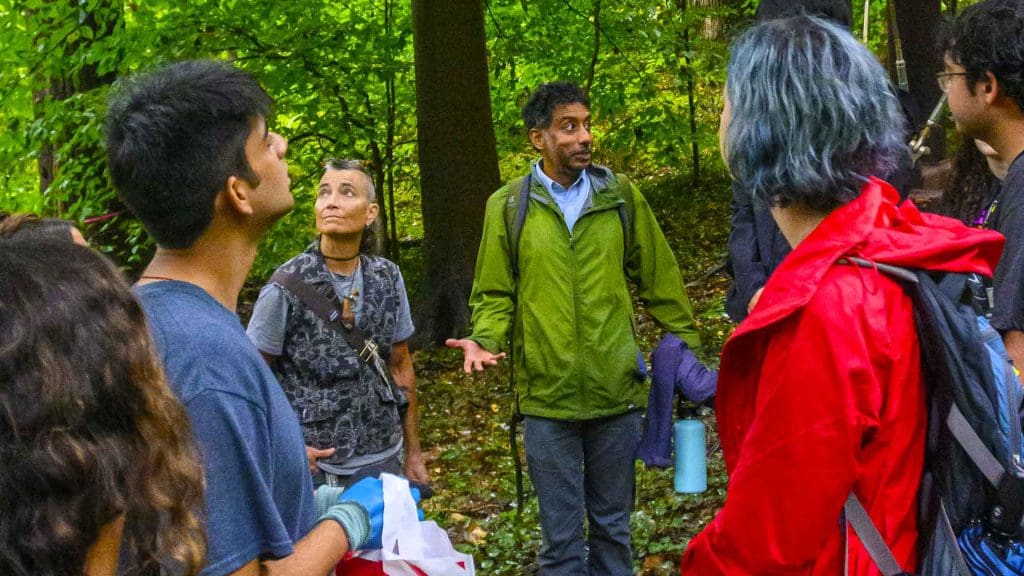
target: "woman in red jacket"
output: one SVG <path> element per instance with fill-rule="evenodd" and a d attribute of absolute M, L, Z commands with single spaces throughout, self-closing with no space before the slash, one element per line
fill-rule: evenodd
<path fill-rule="evenodd" d="M 907 154 L 899 105 L 888 84 L 884 68 L 847 31 L 816 18 L 802 16 L 760 24 L 741 35 L 733 45 L 720 133 L 723 155 L 735 180 L 759 203 L 767 204 L 793 250 L 767 282 L 759 302 L 723 348 L 716 406 L 719 434 L 730 479 L 726 504 L 704 531 L 692 540 L 682 560 L 682 574 L 798 574 L 839 576 L 879 574 L 869 556 L 840 518 L 849 492 L 858 496 L 902 567 L 916 568 L 917 495 L 922 466 L 927 415 L 911 301 L 896 281 L 876 270 L 839 263 L 846 255 L 904 267 L 991 274 L 1002 244 L 998 235 L 970 230 L 952 219 L 920 214 L 910 201 L 897 207 L 898 193 L 874 174 L 889 173 Z"/>

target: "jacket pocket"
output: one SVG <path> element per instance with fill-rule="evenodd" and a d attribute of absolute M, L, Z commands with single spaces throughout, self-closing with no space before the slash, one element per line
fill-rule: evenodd
<path fill-rule="evenodd" d="M 305 444 L 319 449 L 338 448 L 331 460 L 341 461 L 351 456 L 353 451 L 349 444 L 342 440 L 343 430 L 347 428 L 344 422 L 346 412 L 350 412 L 353 402 L 350 395 L 351 387 L 335 386 L 328 388 L 309 388 L 306 395 L 300 399 L 296 399 L 295 408 L 303 433 Z"/>
<path fill-rule="evenodd" d="M 318 387 L 327 388 L 335 387 L 339 382 L 346 382 L 358 378 L 360 359 L 353 354 L 341 353 L 337 350 L 324 349 L 320 351 L 307 362 L 313 381 Z M 345 346 L 347 351 L 347 343 L 333 341 L 332 346 Z"/>

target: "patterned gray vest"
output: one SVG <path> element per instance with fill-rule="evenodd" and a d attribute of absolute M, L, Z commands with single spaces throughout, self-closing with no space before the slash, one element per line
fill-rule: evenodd
<path fill-rule="evenodd" d="M 354 455 L 372 454 L 394 446 L 403 438 L 399 406 L 387 385 L 352 349 L 342 334 L 327 326 L 287 289 L 282 289 L 289 304 L 283 349 L 274 371 L 299 418 L 307 445 L 322 449 L 335 447 L 336 453 L 323 461 L 340 465 Z M 360 261 L 363 279 L 361 310 L 358 327 L 379 346 L 381 356 L 386 361 L 390 358 L 392 342 L 396 329 L 399 301 L 396 285 L 398 274 L 397 266 L 384 258 L 362 255 Z M 319 251 L 319 242 L 315 241 L 304 252 L 282 265 L 280 269 L 298 275 L 341 309 L 341 304 L 331 283 L 332 276 Z"/>

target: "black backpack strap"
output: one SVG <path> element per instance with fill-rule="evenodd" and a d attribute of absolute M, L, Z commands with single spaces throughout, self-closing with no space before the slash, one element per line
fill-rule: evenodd
<path fill-rule="evenodd" d="M 618 206 L 618 212 L 623 232 L 624 254 L 624 268 L 633 244 L 633 224 L 635 211 L 633 191 L 632 185 L 624 174 L 616 174 L 615 177 L 622 190 L 621 196 L 624 202 Z"/>
<path fill-rule="evenodd" d="M 913 271 L 896 266 L 883 263 L 873 262 L 858 257 L 848 256 L 836 261 L 840 264 L 853 264 L 860 267 L 874 269 L 894 277 L 901 281 L 913 284 L 919 284 L 917 276 Z"/>
<path fill-rule="evenodd" d="M 851 490 L 844 508 L 847 520 L 883 576 L 900 576 L 909 574 L 902 570 L 876 527 L 856 495 Z"/>
<path fill-rule="evenodd" d="M 531 174 L 527 173 L 521 180 L 517 195 L 513 195 L 516 191 L 513 185 L 515 180 L 509 183 L 509 196 L 506 207 L 505 216 L 506 232 L 508 239 L 512 274 L 514 281 L 519 279 L 519 245 L 523 226 L 525 222 L 528 207 L 531 182 Z"/>
<path fill-rule="evenodd" d="M 326 297 L 296 274 L 279 270 L 272 275 L 268 282 L 278 284 L 293 293 L 303 304 L 329 327 L 342 335 L 361 360 L 369 366 L 390 389 L 391 394 L 403 409 L 407 406 L 408 400 L 392 378 L 375 342 L 366 336 L 355 323 L 350 329 L 341 322 L 341 310 Z"/>
<path fill-rule="evenodd" d="M 532 174 L 528 173 L 521 181 L 517 192 L 514 180 L 509 183 L 508 198 L 505 209 L 505 221 L 513 281 L 519 281 L 519 244 L 528 208 Z M 509 386 L 515 396 L 514 409 L 509 421 L 509 439 L 510 453 L 514 464 L 517 506 L 516 510 L 517 518 L 521 518 L 522 511 L 525 507 L 525 495 L 523 466 L 520 456 L 517 439 L 518 425 L 524 418 L 520 410 L 519 396 L 515 384 L 515 367 L 514 348 L 510 346 L 510 357 Z"/>
<path fill-rule="evenodd" d="M 947 427 L 966 454 L 993 487 L 999 504 L 992 511 L 989 520 L 989 527 L 1004 535 L 1012 537 L 1024 525 L 1024 471 L 1019 467 L 1014 467 L 1009 470 L 994 456 L 954 402 L 951 406 L 946 422 Z"/>
<path fill-rule="evenodd" d="M 276 283 L 290 291 L 315 315 L 332 328 L 341 332 L 347 332 L 341 322 L 341 312 L 329 299 L 303 280 L 296 274 L 279 270 L 273 274 L 268 283 Z M 358 351 L 359 348 L 352 347 Z"/>

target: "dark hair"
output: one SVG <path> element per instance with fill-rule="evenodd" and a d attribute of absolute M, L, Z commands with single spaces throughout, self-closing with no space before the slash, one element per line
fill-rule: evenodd
<path fill-rule="evenodd" d="M 325 163 L 325 170 L 348 171 L 355 171 L 364 175 L 368 184 L 368 201 L 373 204 L 376 200 L 374 180 L 372 175 L 363 163 L 359 160 L 330 158 Z M 381 251 L 381 231 L 382 227 L 380 218 L 378 217 L 364 229 L 360 243 L 360 253 L 378 255 Z"/>
<path fill-rule="evenodd" d="M 554 111 L 559 106 L 578 103 L 589 108 L 589 98 L 578 85 L 568 82 L 554 82 L 540 85 L 532 94 L 522 109 L 522 116 L 527 130 L 547 128 L 551 123 Z"/>
<path fill-rule="evenodd" d="M 963 137 L 958 147 L 952 170 L 952 177 L 949 187 L 944 193 L 937 207 L 940 213 L 958 219 L 967 225 L 973 225 L 980 214 L 994 198 L 993 193 L 998 189 L 993 187 L 994 176 L 986 158 L 969 137 Z"/>
<path fill-rule="evenodd" d="M 966 8 L 942 31 L 940 44 L 954 62 L 965 69 L 968 88 L 973 95 L 975 83 L 986 80 L 985 72 L 991 72 L 999 82 L 1000 88 L 1024 111 L 1024 4 L 1018 0 L 985 0 Z"/>
<path fill-rule="evenodd" d="M 869 177 L 890 175 L 909 155 L 903 138 L 905 125 L 897 99 L 892 92 L 885 71 L 875 57 L 845 29 L 811 15 L 765 21 L 745 31 L 732 43 L 726 88 L 733 114 L 726 128 L 726 155 L 730 171 L 740 188 L 749 191 L 757 203 L 785 207 L 795 204 L 825 213 L 856 198 Z"/>
<path fill-rule="evenodd" d="M 757 9 L 755 17 L 758 22 L 774 19 L 783 18 L 802 14 L 818 17 L 848 28 L 852 25 L 852 9 L 850 0 L 762 0 Z"/>
<path fill-rule="evenodd" d="M 0 493 L 5 501 L 0 531 L 0 573 L 15 576 L 81 574 L 89 551 L 103 527 L 123 516 L 122 556 L 134 562 L 127 573 L 197 573 L 205 555 L 205 541 L 199 515 L 202 504 L 202 472 L 191 439 L 187 414 L 165 383 L 142 312 L 119 271 L 100 254 L 71 242 L 0 239 Z"/>
<path fill-rule="evenodd" d="M 0 211 L 0 238 L 31 240 L 64 240 L 73 241 L 71 230 L 73 226 L 68 220 L 49 218 L 42 218 L 32 213 L 10 214 Z"/>
<path fill-rule="evenodd" d="M 196 60 L 173 64 L 127 82 L 112 99 L 105 121 L 107 156 L 112 179 L 121 199 L 143 223 L 158 245 L 169 248 L 188 248 L 199 238 L 212 221 L 215 198 L 229 176 L 239 176 L 256 185 L 258 181 L 246 158 L 245 144 L 256 118 L 269 116 L 273 101 L 250 75 L 223 62 Z"/>

